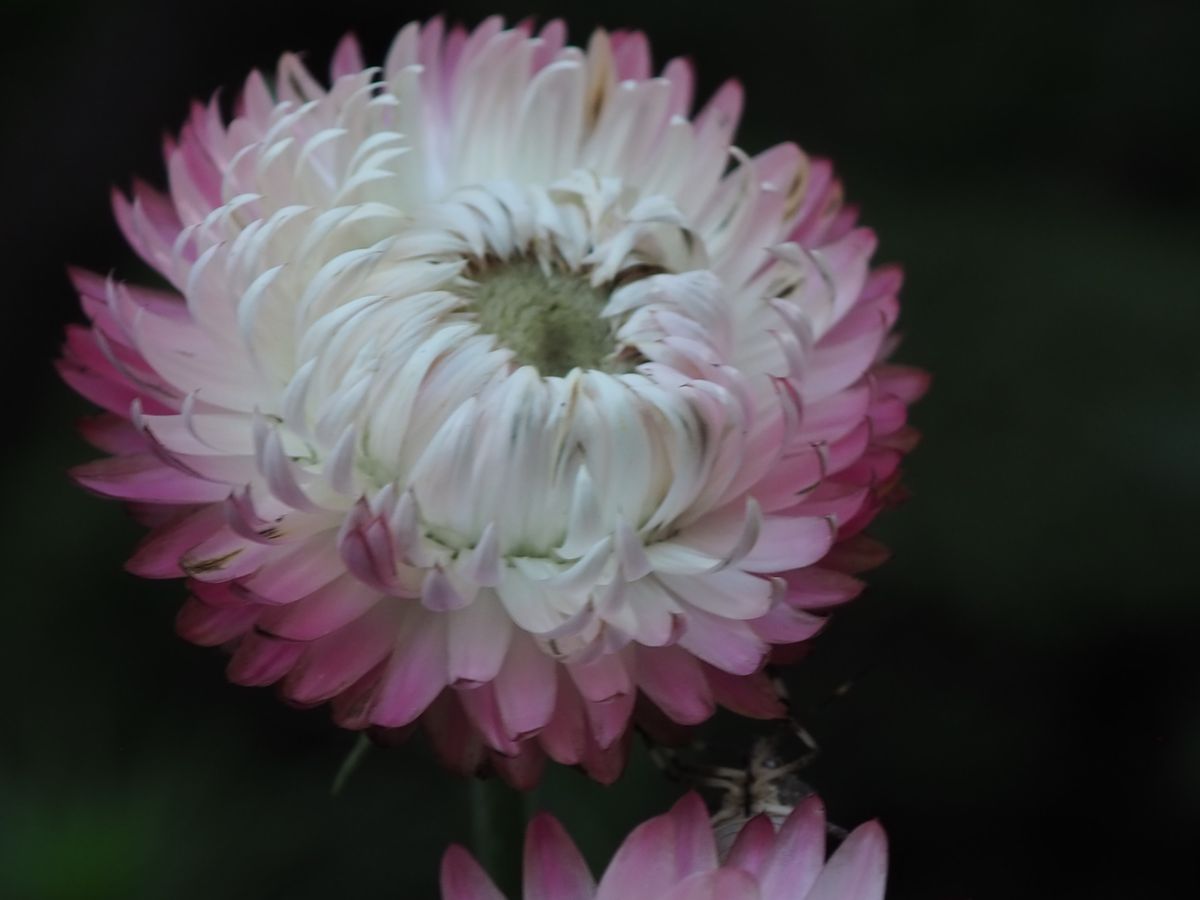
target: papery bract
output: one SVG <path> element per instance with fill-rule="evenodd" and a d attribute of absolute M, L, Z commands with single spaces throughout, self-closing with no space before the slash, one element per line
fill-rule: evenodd
<path fill-rule="evenodd" d="M 668 813 L 641 824 L 626 838 L 597 884 L 564 828 L 552 817 L 542 813 L 529 824 L 525 839 L 523 896 L 529 900 L 844 900 L 883 900 L 887 870 L 887 842 L 882 827 L 874 821 L 854 829 L 827 861 L 825 855 L 825 814 L 817 797 L 808 798 L 783 821 L 778 831 L 765 813 L 747 821 L 724 859 L 720 858 L 704 805 L 696 794 L 688 794 Z M 443 900 L 503 900 L 503 895 L 465 849 L 453 845 L 443 857 L 441 879 Z"/>
<path fill-rule="evenodd" d="M 96 492 L 128 501 L 152 530 L 127 566 L 147 578 L 187 577 L 191 594 L 177 622 L 187 640 L 232 648 L 229 678 L 244 685 L 276 683 L 294 704 L 332 703 L 336 721 L 349 728 L 403 728 L 421 719 L 449 763 L 470 772 L 490 758 L 512 782 L 530 784 L 546 756 L 609 780 L 617 775 L 637 693 L 679 724 L 702 722 L 719 704 L 753 717 L 781 712 L 761 670 L 773 646 L 791 648 L 819 631 L 822 611 L 861 589 L 853 574 L 882 558 L 880 548 L 858 534 L 882 504 L 914 437 L 905 410 L 926 386 L 923 373 L 884 363 L 898 306 L 899 271 L 868 267 L 876 239 L 856 223 L 827 164 L 783 143 L 751 158 L 730 143 L 743 106 L 740 86 L 730 81 L 693 116 L 691 65 L 674 59 L 655 77 L 642 34 L 595 32 L 586 51 L 567 46 L 562 23 L 506 30 L 493 18 L 470 32 L 433 22 L 402 29 L 381 68 L 365 68 L 353 38 L 338 46 L 328 89 L 288 54 L 272 80 L 251 73 L 230 123 L 214 102 L 195 105 L 178 138 L 167 141 L 168 193 L 140 184 L 113 197 L 117 219 L 133 248 L 171 284 L 165 291 L 73 272 L 91 327 L 70 327 L 60 371 L 71 386 L 107 411 L 84 424 L 86 437 L 112 457 L 77 468 L 75 478 Z"/>

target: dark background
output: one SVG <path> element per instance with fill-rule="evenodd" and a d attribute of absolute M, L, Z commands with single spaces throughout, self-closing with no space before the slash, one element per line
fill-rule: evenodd
<path fill-rule="evenodd" d="M 1200 839 L 1200 615 L 1195 558 L 1200 438 L 1200 235 L 1196 130 L 1200 108 L 1200 3 L 893 2 L 583 2 L 499 4 L 509 15 L 566 13 L 577 43 L 597 24 L 645 28 L 660 59 L 691 54 L 707 91 L 731 74 L 745 81 L 749 105 L 740 143 L 752 152 L 786 138 L 837 161 L 849 194 L 882 237 L 880 256 L 907 268 L 901 357 L 935 372 L 935 388 L 914 414 L 927 438 L 908 467 L 915 498 L 875 528 L 896 552 L 861 599 L 841 613 L 790 682 L 826 753 L 811 773 L 839 823 L 881 816 L 893 841 L 892 898 L 1192 898 Z M 353 27 L 376 60 L 400 24 L 435 13 L 435 5 L 392 3 L 114 3 L 4 3 L 0 141 L 4 441 L 0 445 L 0 501 L 3 505 L 0 676 L 6 713 L 0 728 L 0 896 L 19 898 L 433 897 L 437 858 L 449 839 L 469 840 L 471 786 L 440 774 L 421 746 L 371 754 L 338 798 L 328 788 L 353 736 L 330 727 L 323 712 L 290 711 L 266 691 L 227 686 L 219 653 L 187 646 L 171 633 L 180 585 L 139 582 L 119 569 L 139 531 L 118 509 L 68 484 L 62 470 L 93 455 L 71 431 L 85 406 L 56 381 L 51 366 L 64 323 L 81 318 L 62 270 L 66 263 L 138 273 L 108 214 L 108 188 L 137 172 L 160 184 L 159 135 L 180 125 L 188 101 L 298 48 L 321 70 L 342 32 Z M 637 756 L 626 779 L 606 790 L 559 770 L 530 802 L 557 810 L 597 864 L 633 822 L 662 809 L 676 791 Z M 497 6 L 463 0 L 451 12 L 472 24 Z"/>

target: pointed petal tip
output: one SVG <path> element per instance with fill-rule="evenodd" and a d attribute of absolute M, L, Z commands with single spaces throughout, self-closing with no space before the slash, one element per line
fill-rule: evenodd
<path fill-rule="evenodd" d="M 593 896 L 595 883 L 581 854 L 561 824 L 549 813 L 539 812 L 527 827 L 524 852 L 525 900 L 588 900 Z"/>
<path fill-rule="evenodd" d="M 440 875 L 440 882 L 443 900 L 504 900 L 503 896 L 483 869 L 466 848 L 458 844 L 451 844 L 442 856 Z"/>
<path fill-rule="evenodd" d="M 691 822 L 697 819 L 707 820 L 709 815 L 706 804 L 697 791 L 692 790 L 683 795 L 672 807 L 669 814 L 679 820 Z"/>

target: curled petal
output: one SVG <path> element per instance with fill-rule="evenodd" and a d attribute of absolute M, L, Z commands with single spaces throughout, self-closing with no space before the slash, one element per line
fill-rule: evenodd
<path fill-rule="evenodd" d="M 124 501 L 152 531 L 126 566 L 146 578 L 188 577 L 191 591 L 176 625 L 186 639 L 231 650 L 230 678 L 244 684 L 274 684 L 296 705 L 330 702 L 336 722 L 392 741 L 433 719 L 440 754 L 461 771 L 494 771 L 516 784 L 531 785 L 549 757 L 611 782 L 625 763 L 636 705 L 662 722 L 700 723 L 719 705 L 753 717 L 778 714 L 778 700 L 763 686 L 763 662 L 798 658 L 825 621 L 815 613 L 852 597 L 886 552 L 862 533 L 878 513 L 904 496 L 899 465 L 918 440 L 907 409 L 929 386 L 924 372 L 891 363 L 902 278 L 899 267 L 870 268 L 877 240 L 845 197 L 832 165 L 785 141 L 752 158 L 735 144 L 745 90 L 733 80 L 697 104 L 692 63 L 673 59 L 658 73 L 645 35 L 599 31 L 581 46 L 568 46 L 565 25 L 490 18 L 471 30 L 435 20 L 403 27 L 377 68 L 350 34 L 335 46 L 327 79 L 290 52 L 267 74 L 251 72 L 229 111 L 217 99 L 193 104 L 180 131 L 164 139 L 165 191 L 138 181 L 112 197 L 119 230 L 169 287 L 151 289 L 72 269 L 86 323 L 68 326 L 58 370 L 68 384 L 103 410 L 81 429 L 106 458 L 72 470 L 88 490 Z M 661 884 L 661 894 L 745 893 L 740 875 L 708 872 Z"/>

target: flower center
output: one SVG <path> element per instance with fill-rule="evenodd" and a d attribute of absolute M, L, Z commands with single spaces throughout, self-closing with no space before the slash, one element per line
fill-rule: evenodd
<path fill-rule="evenodd" d="M 496 336 L 503 345 L 512 351 L 518 363 L 535 367 L 542 376 L 561 376 L 576 368 L 616 372 L 630 370 L 629 360 L 621 359 L 610 321 L 599 314 L 608 300 L 608 291 L 594 286 L 581 274 L 543 266 L 530 257 L 516 259 L 474 267 L 469 276 L 475 285 L 466 293 L 481 330 Z"/>

